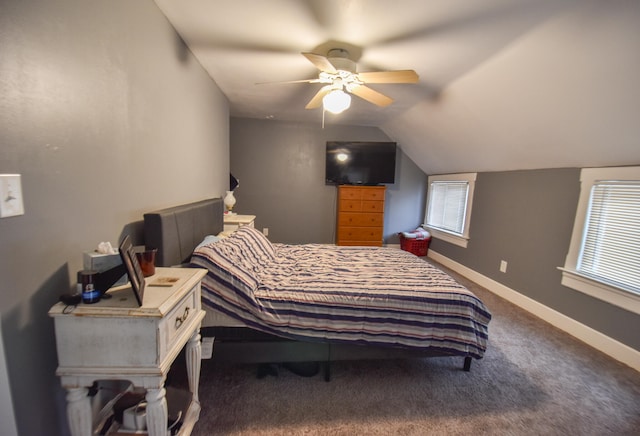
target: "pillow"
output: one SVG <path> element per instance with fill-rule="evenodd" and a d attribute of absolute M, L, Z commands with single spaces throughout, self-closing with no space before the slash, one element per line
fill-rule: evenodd
<path fill-rule="evenodd" d="M 216 243 L 208 245 L 204 245 L 195 250 L 191 258 L 191 265 L 204 268 L 208 270 L 207 278 L 218 283 L 218 287 L 241 294 L 250 295 L 257 288 L 259 281 L 252 264 L 247 259 L 236 244 L 229 240 L 232 238 L 225 238 Z"/>
<path fill-rule="evenodd" d="M 201 247 L 202 246 L 207 245 L 220 241 L 221 238 L 217 236 L 211 235 L 207 235 L 196 247 L 196 249 Z"/>
<path fill-rule="evenodd" d="M 274 260 L 275 256 L 275 249 L 271 242 L 258 230 L 249 226 L 242 226 L 232 234 L 228 239 L 232 240 L 239 248 L 247 258 L 261 266 L 262 266 Z"/>

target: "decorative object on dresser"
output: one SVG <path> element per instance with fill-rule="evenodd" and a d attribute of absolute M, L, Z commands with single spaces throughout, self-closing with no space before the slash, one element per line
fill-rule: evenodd
<path fill-rule="evenodd" d="M 51 307 L 49 314 L 54 320 L 59 367 L 56 372 L 67 392 L 67 415 L 72 436 L 93 435 L 97 429 L 103 428 L 112 415 L 109 402 L 95 415 L 88 387 L 101 380 L 126 380 L 139 388 L 146 388 L 146 427 L 150 436 L 167 435 L 168 411 L 164 382 L 174 360 L 185 346 L 186 363 L 191 401 L 182 419 L 181 435 L 189 435 L 200 414 L 198 394 L 201 359 L 200 329 L 205 313 L 201 308 L 201 280 L 207 271 L 195 268 L 158 268 L 155 275 L 149 279 L 142 306 L 138 305 L 131 287 L 127 285 L 112 288 L 108 292 L 112 298 L 89 305 L 68 306 L 61 302 Z M 174 283 L 169 286 L 155 286 L 153 282 L 163 280 Z"/>
<path fill-rule="evenodd" d="M 236 200 L 234 196 L 234 191 L 239 185 L 239 180 L 235 178 L 231 173 L 230 176 L 230 186 L 228 192 L 227 190 L 224 198 L 224 202 L 226 209 L 226 213 L 233 214 L 232 210 L 235 204 L 236 204 Z"/>
<path fill-rule="evenodd" d="M 224 202 L 226 207 L 227 213 L 232 214 L 232 210 L 234 205 L 236 204 L 236 200 L 233 194 L 233 191 L 226 191 L 226 194 L 224 198 Z"/>
<path fill-rule="evenodd" d="M 367 246 L 382 246 L 383 238 L 385 186 L 365 186 L 339 185 L 338 190 L 338 205 L 336 233 L 336 245 Z"/>
<path fill-rule="evenodd" d="M 127 271 L 127 275 L 129 279 L 133 293 L 139 306 L 142 307 L 145 287 L 145 282 L 144 275 L 135 253 L 129 235 L 126 235 L 119 247 L 119 252 Z"/>

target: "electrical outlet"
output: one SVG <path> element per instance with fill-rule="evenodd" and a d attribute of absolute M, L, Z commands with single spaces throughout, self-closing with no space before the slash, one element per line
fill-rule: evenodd
<path fill-rule="evenodd" d="M 264 229 L 263 227 L 263 234 L 266 236 L 270 235 L 269 234 L 269 229 L 265 227 Z"/>
<path fill-rule="evenodd" d="M 214 342 L 214 337 L 204 337 L 202 338 L 201 349 L 201 359 L 211 359 L 212 357 Z"/>
<path fill-rule="evenodd" d="M 501 273 L 506 273 L 507 269 L 507 261 L 503 260 L 501 260 L 499 269 Z"/>

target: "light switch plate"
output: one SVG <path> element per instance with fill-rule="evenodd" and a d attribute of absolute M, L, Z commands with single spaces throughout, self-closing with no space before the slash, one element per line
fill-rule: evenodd
<path fill-rule="evenodd" d="M 24 209 L 21 184 L 21 176 L 18 174 L 0 174 L 0 217 L 2 218 L 16 216 L 24 214 Z"/>

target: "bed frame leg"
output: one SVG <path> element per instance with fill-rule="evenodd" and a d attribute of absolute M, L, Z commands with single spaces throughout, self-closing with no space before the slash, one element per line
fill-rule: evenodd
<path fill-rule="evenodd" d="M 331 343 L 327 344 L 327 357 L 326 362 L 323 363 L 324 373 L 324 378 L 325 382 L 329 382 L 331 377 L 331 344 L 329 344 Z"/>
<path fill-rule="evenodd" d="M 257 377 L 258 379 L 262 379 L 270 375 L 277 377 L 278 375 L 278 369 L 276 365 L 275 364 L 267 363 L 262 363 L 258 365 L 257 372 Z"/>
<path fill-rule="evenodd" d="M 327 361 L 323 363 L 324 371 L 324 378 L 325 382 L 330 382 L 331 376 L 331 366 L 330 361 Z"/>
<path fill-rule="evenodd" d="M 464 363 L 463 370 L 467 372 L 469 372 L 471 367 L 472 358 L 470 356 L 466 356 L 464 359 Z"/>

